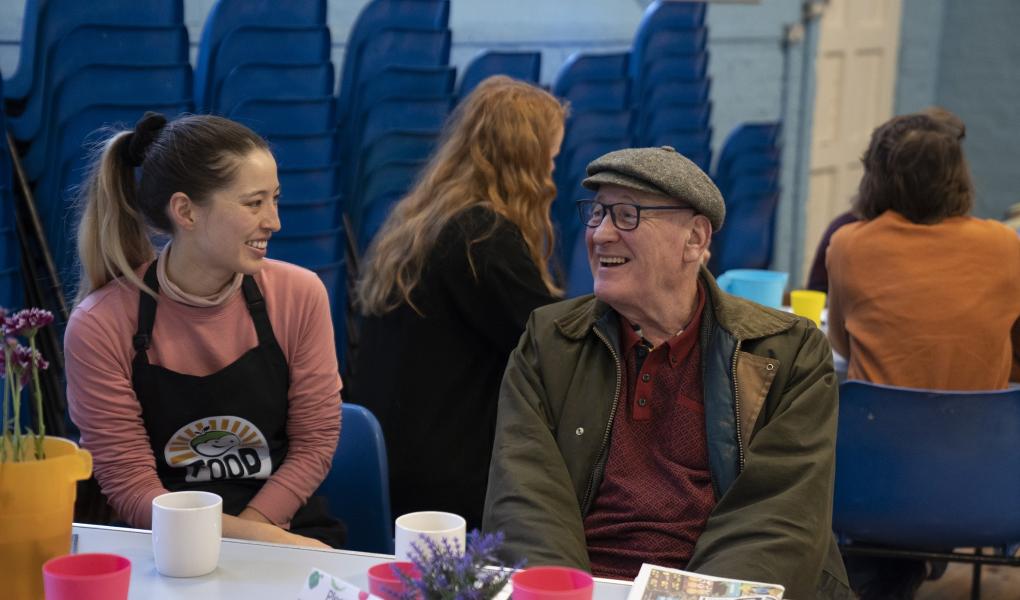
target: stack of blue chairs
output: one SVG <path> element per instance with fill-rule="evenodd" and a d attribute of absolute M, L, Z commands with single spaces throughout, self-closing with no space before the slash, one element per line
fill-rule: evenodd
<path fill-rule="evenodd" d="M 147 110 L 159 110 L 170 117 L 191 109 L 191 68 L 188 62 L 188 38 L 183 22 L 183 0 L 158 0 L 130 3 L 102 0 L 86 3 L 75 0 L 29 0 L 26 7 L 19 69 L 4 85 L 9 127 L 22 147 L 27 147 L 23 162 L 58 268 L 62 273 L 68 295 L 75 286 L 74 230 L 77 218 L 71 208 L 76 188 L 82 180 L 91 145 L 102 142 L 102 133 L 89 134 L 102 128 L 131 126 Z"/>
<path fill-rule="evenodd" d="M 639 146 L 671 146 L 707 171 L 711 162 L 711 105 L 709 99 L 710 80 L 707 74 L 707 29 L 704 25 L 705 3 L 657 0 L 647 8 L 634 40 L 630 67 L 632 100 L 636 116 L 634 126 L 634 143 Z"/>
<path fill-rule="evenodd" d="M 463 99 L 483 80 L 494 75 L 504 75 L 512 78 L 537 84 L 539 80 L 541 69 L 541 52 L 520 52 L 484 51 L 474 58 L 466 68 L 462 75 L 457 94 L 458 99 Z"/>
<path fill-rule="evenodd" d="M 342 188 L 345 195 L 345 209 L 351 218 L 359 246 L 364 249 L 378 230 L 395 202 L 411 188 L 433 148 L 453 102 L 455 72 L 449 65 L 451 34 L 448 27 L 450 0 L 373 0 L 362 9 L 349 35 L 338 96 L 343 173 Z"/>
<path fill-rule="evenodd" d="M 555 78 L 553 89 L 555 95 L 570 102 L 572 112 L 566 123 L 564 139 L 556 164 L 555 179 L 559 193 L 553 205 L 552 217 L 557 233 L 557 259 L 565 270 L 567 296 L 575 296 L 591 292 L 592 280 L 584 244 L 583 228 L 577 216 L 576 200 L 590 194 L 579 185 L 585 174 L 585 166 L 600 155 L 632 145 L 633 112 L 630 107 L 629 53 L 595 55 L 577 54 L 570 56 Z"/>
<path fill-rule="evenodd" d="M 6 139 L 7 124 L 3 108 L 0 105 L 0 133 L 3 137 L 0 141 L 0 306 L 10 309 L 21 306 L 20 246 L 16 231 L 13 183 L 13 166 Z M 0 98 L 3 92 L 3 83 L 0 77 Z"/>
<path fill-rule="evenodd" d="M 772 257 L 775 214 L 779 199 L 780 149 L 778 145 L 780 127 L 778 123 L 745 123 L 734 129 L 724 143 L 713 177 L 725 200 L 727 212 L 724 226 L 713 238 L 710 268 L 716 275 L 734 268 L 769 268 Z"/>

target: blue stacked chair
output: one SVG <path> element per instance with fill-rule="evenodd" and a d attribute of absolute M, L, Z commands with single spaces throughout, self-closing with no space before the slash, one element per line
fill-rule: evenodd
<path fill-rule="evenodd" d="M 433 147 L 453 101 L 455 73 L 449 66 L 451 36 L 448 26 L 449 0 L 373 0 L 362 9 L 350 33 L 338 98 L 344 170 L 342 184 L 346 212 L 350 215 L 358 245 L 363 249 L 375 234 L 394 203 L 408 191 Z"/>
<path fill-rule="evenodd" d="M 0 131 L 4 136 L 0 141 L 0 306 L 7 308 L 15 308 L 21 306 L 21 300 L 20 249 L 16 231 L 13 183 L 13 167 L 6 137 L 7 125 L 3 107 L 0 105 Z M 3 92 L 3 82 L 0 78 L 0 98 Z"/>
<path fill-rule="evenodd" d="M 566 123 L 564 141 L 557 159 L 555 176 L 558 192 L 552 211 L 552 217 L 557 233 L 557 258 L 565 271 L 566 287 L 569 297 L 591 292 L 591 276 L 585 255 L 583 228 L 577 217 L 576 200 L 590 194 L 579 185 L 585 174 L 585 167 L 592 160 L 603 154 L 632 145 L 633 113 L 630 107 L 629 53 L 591 55 L 578 53 L 570 56 L 555 78 L 553 89 L 555 95 L 568 101 L 571 106 L 571 114 Z"/>
<path fill-rule="evenodd" d="M 23 166 L 34 191 L 36 205 L 68 294 L 73 290 L 76 277 L 73 241 L 76 216 L 70 209 L 92 147 L 103 137 L 92 133 L 111 126 L 130 126 L 148 109 L 162 110 L 170 117 L 191 109 L 191 68 L 188 62 L 188 41 L 181 0 L 158 0 L 136 4 L 107 0 L 85 3 L 68 0 L 50 0 L 27 2 L 18 72 L 7 82 L 5 104 L 12 112 L 8 126 L 24 152 Z"/>
<path fill-rule="evenodd" d="M 705 3 L 657 0 L 648 7 L 635 36 L 630 67 L 632 99 L 635 112 L 634 141 L 637 146 L 672 146 L 707 171 L 711 162 L 711 131 L 710 122 L 711 106 L 708 96 L 710 81 L 707 75 L 707 31 L 704 25 Z"/>
<path fill-rule="evenodd" d="M 541 52 L 519 52 L 485 51 L 474 58 L 466 68 L 461 78 L 457 95 L 460 100 L 465 97 L 483 80 L 494 75 L 505 75 L 512 78 L 533 83 L 538 83 L 541 70 Z"/>
<path fill-rule="evenodd" d="M 768 268 L 771 262 L 774 239 L 775 216 L 779 198 L 780 158 L 779 138 L 780 126 L 776 123 L 745 123 L 734 129 L 724 142 L 713 177 L 726 203 L 727 212 L 725 225 L 713 238 L 710 268 L 716 274 L 739 268 Z"/>

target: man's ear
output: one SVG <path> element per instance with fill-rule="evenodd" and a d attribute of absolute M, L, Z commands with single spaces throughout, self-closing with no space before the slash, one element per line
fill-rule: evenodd
<path fill-rule="evenodd" d="M 170 199 L 167 208 L 169 218 L 175 229 L 186 230 L 192 230 L 195 226 L 197 222 L 196 206 L 187 194 L 180 192 L 175 192 Z"/>
<path fill-rule="evenodd" d="M 684 257 L 684 262 L 695 262 L 700 264 L 703 260 L 703 256 L 710 246 L 712 233 L 712 227 L 710 222 L 706 216 L 698 214 L 691 219 L 691 228 L 683 249 Z"/>

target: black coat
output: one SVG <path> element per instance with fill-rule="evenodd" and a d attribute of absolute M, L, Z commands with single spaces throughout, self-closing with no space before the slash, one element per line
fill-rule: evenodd
<path fill-rule="evenodd" d="M 509 354 L 517 344 L 532 310 L 555 300 L 545 286 L 517 227 L 485 208 L 476 207 L 463 212 L 446 225 L 428 257 L 422 278 L 411 296 L 424 317 L 405 304 L 380 317 L 366 316 L 363 321 L 349 400 L 367 407 L 379 418 L 386 438 L 389 464 L 393 516 L 421 510 L 444 510 L 465 516 L 469 528 L 480 527 L 496 420 L 498 392 Z M 484 240 L 469 242 L 488 233 Z"/>

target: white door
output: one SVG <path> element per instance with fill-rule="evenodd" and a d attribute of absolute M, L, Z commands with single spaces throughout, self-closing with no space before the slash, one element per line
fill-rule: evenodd
<path fill-rule="evenodd" d="M 856 193 L 862 170 L 860 159 L 874 128 L 892 116 L 900 26 L 901 0 L 830 0 L 821 20 L 818 53 L 816 63 L 816 87 L 806 224 L 803 274 L 807 274 L 819 240 L 832 219 L 848 209 L 852 197 Z"/>

